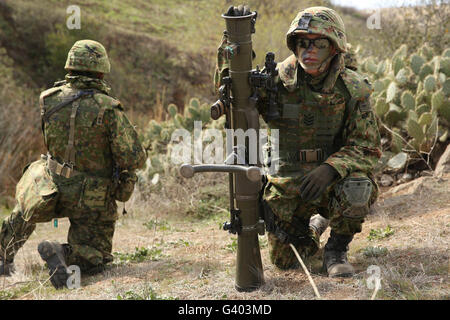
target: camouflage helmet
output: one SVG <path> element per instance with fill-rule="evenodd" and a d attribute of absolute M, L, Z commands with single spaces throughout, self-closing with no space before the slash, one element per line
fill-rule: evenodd
<path fill-rule="evenodd" d="M 332 41 L 338 51 L 344 53 L 346 52 L 346 41 L 347 43 L 345 28 L 343 21 L 339 15 L 332 9 L 325 7 L 310 7 L 298 13 L 294 20 L 293 20 L 289 29 L 286 35 L 287 43 L 288 48 L 295 53 L 296 42 L 295 44 L 296 35 L 301 33 L 310 34 L 317 34 L 325 36 Z"/>
<path fill-rule="evenodd" d="M 107 54 L 106 50 L 103 45 L 98 42 L 91 40 L 79 40 L 73 45 L 68 54 L 65 66 L 65 70 L 70 70 L 85 71 L 103 73 L 110 73 L 110 63 Z"/>

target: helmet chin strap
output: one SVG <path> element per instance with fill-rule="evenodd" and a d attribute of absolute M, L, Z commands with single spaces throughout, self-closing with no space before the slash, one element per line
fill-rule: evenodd
<path fill-rule="evenodd" d="M 333 58 L 335 57 L 336 53 L 332 55 L 331 55 L 326 59 L 325 59 L 319 67 L 318 70 L 318 71 L 321 75 L 326 69 Z"/>

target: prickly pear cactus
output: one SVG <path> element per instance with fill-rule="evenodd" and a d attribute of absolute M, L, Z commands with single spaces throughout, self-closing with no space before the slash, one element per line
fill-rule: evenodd
<path fill-rule="evenodd" d="M 420 154 L 429 152 L 437 141 L 448 144 L 450 139 L 450 47 L 443 51 L 441 55 L 434 53 L 426 43 L 415 52 L 408 54 L 408 48 L 404 45 L 399 48 L 390 59 L 380 61 L 373 57 L 368 57 L 364 60 L 362 71 L 368 75 L 372 82 L 374 91 L 371 97 L 375 112 L 380 121 L 388 130 L 381 130 L 383 136 L 391 142 L 384 144 L 385 152 L 395 154 L 407 150 L 413 158 Z"/>

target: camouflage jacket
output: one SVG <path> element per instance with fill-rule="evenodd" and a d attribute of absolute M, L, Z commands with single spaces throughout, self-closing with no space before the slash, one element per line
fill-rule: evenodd
<path fill-rule="evenodd" d="M 66 80 L 56 83 L 54 87 L 42 92 L 40 98 L 41 114 L 49 111 L 62 102 L 69 99 L 82 90 L 93 90 L 95 94 L 84 96 L 78 99 L 79 105 L 75 119 L 74 142 L 75 157 L 74 170 L 96 177 L 111 178 L 113 174 L 114 165 L 123 170 L 134 171 L 145 166 L 146 153 L 140 142 L 136 131 L 127 118 L 119 101 L 109 96 L 110 89 L 103 80 L 89 78 L 84 76 L 73 76 L 67 75 Z M 69 139 L 72 102 L 49 117 L 48 121 L 43 121 L 43 131 L 45 143 L 50 154 L 61 164 L 65 162 L 65 154 Z"/>
<path fill-rule="evenodd" d="M 381 143 L 376 118 L 370 106 L 369 98 L 372 91 L 370 84 L 362 75 L 344 66 L 344 56 L 337 55 L 333 61 L 328 72 L 318 77 L 314 78 L 305 73 L 297 61 L 296 56 L 292 55 L 276 66 L 279 72 L 278 80 L 278 103 L 281 119 L 267 123 L 270 128 L 280 129 L 280 151 L 281 165 L 286 159 L 285 150 L 296 152 L 300 149 L 311 149 L 322 148 L 325 154 L 323 160 L 315 163 L 300 165 L 299 168 L 309 169 L 320 164 L 322 161 L 334 167 L 342 179 L 355 171 L 360 171 L 370 175 L 381 155 Z M 258 107 L 263 117 L 266 110 L 264 92 Z"/>
<path fill-rule="evenodd" d="M 278 87 L 278 103 L 281 119 L 267 123 L 270 129 L 280 129 L 279 135 L 280 143 L 280 168 L 288 168 L 287 176 L 303 175 L 316 166 L 323 162 L 333 166 L 342 178 L 355 171 L 360 171 L 370 175 L 381 155 L 381 143 L 376 118 L 370 106 L 369 98 L 372 91 L 370 84 L 362 75 L 346 67 L 344 61 L 346 57 L 339 54 L 333 60 L 328 72 L 316 78 L 306 74 L 298 63 L 296 57 L 292 55 L 277 65 L 279 75 L 276 80 Z M 305 164 L 296 163 L 292 156 L 302 149 L 314 149 L 323 147 L 327 148 L 324 160 Z M 225 38 L 218 50 L 217 62 L 214 80 L 215 88 L 218 89 L 224 76 L 228 75 L 229 62 L 222 55 Z M 265 90 L 259 90 L 260 99 L 257 106 L 261 115 L 264 117 L 267 104 Z M 334 141 L 326 141 L 322 138 L 327 136 Z"/>

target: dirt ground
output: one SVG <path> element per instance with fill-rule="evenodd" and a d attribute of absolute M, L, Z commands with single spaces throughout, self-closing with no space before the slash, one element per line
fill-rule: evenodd
<path fill-rule="evenodd" d="M 40 224 L 16 258 L 17 272 L 11 277 L 0 277 L 0 299 L 208 299 L 280 299 L 291 300 L 316 299 L 313 289 L 302 270 L 280 271 L 269 262 L 267 235 L 260 237 L 265 282 L 260 289 L 250 293 L 239 293 L 234 289 L 236 246 L 236 237 L 220 229 L 221 223 L 228 219 L 226 209 L 208 219 L 191 219 L 176 215 L 161 214 L 157 207 L 141 204 L 140 210 L 132 210 L 118 221 L 113 246 L 116 258 L 114 264 L 102 273 L 94 276 L 82 276 L 81 288 L 56 290 L 51 286 L 46 269 L 36 250 L 38 244 L 43 238 L 65 242 L 69 223 L 66 219 L 59 220 L 57 229 L 53 223 Z M 450 211 L 450 173 L 440 178 L 426 177 L 389 189 L 385 189 L 365 222 L 362 233 L 356 235 L 350 246 L 349 257 L 357 272 L 353 278 L 331 279 L 320 273 L 321 251 L 307 263 L 322 299 L 371 299 L 374 293 L 368 267 L 374 265 L 380 269 L 381 286 L 376 294 L 375 299 L 450 299 L 449 267 Z M 329 228 L 321 237 L 323 247 L 329 234 Z"/>

